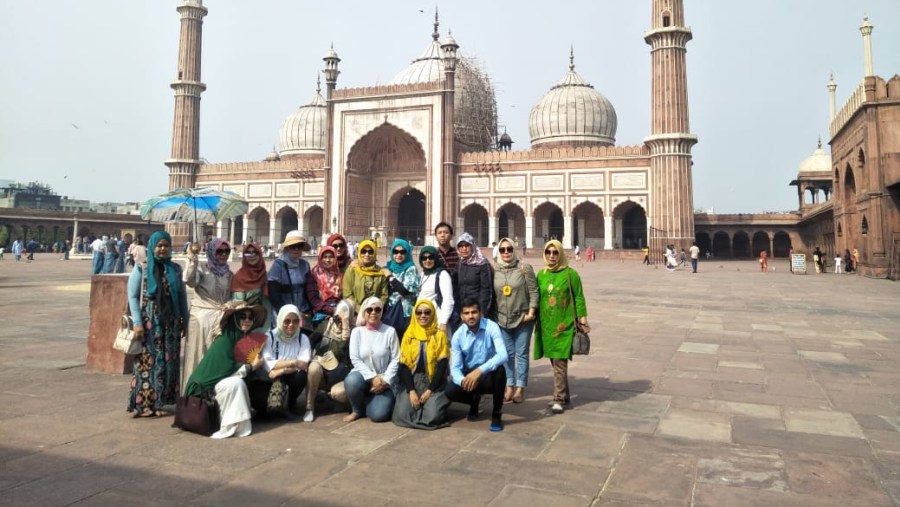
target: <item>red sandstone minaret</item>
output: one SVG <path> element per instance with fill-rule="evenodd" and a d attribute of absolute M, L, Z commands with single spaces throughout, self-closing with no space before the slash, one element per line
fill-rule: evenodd
<path fill-rule="evenodd" d="M 650 177 L 651 193 L 649 220 L 651 248 L 656 252 L 661 251 L 665 244 L 675 244 L 676 248 L 688 248 L 694 239 L 691 148 L 697 141 L 696 136 L 690 134 L 686 66 L 686 43 L 692 39 L 692 32 L 684 23 L 683 0 L 652 0 L 652 27 L 645 35 L 645 40 L 651 47 L 652 85 L 652 134 L 644 140 L 650 151 Z"/>
<path fill-rule="evenodd" d="M 202 4 L 202 0 L 184 0 L 177 8 L 181 16 L 181 25 L 178 58 L 178 68 L 176 78 L 170 85 L 175 92 L 175 104 L 171 156 L 164 164 L 169 167 L 169 190 L 194 187 L 197 169 L 200 164 L 199 155 L 199 129 L 201 93 L 207 88 L 201 81 L 201 55 L 203 18 L 209 12 Z M 190 236 L 190 224 L 167 224 L 167 229 L 173 237 L 173 246 L 183 244 Z"/>

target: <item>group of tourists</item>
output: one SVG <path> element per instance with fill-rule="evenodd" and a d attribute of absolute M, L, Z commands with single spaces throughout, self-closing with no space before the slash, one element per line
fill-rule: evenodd
<path fill-rule="evenodd" d="M 313 422 L 317 403 L 330 399 L 349 409 L 344 421 L 366 417 L 375 422 L 391 420 L 402 427 L 433 429 L 447 426 L 447 409 L 453 401 L 469 404 L 469 419 L 478 419 L 481 395 L 493 397 L 489 430 L 502 431 L 502 404 L 523 402 L 528 381 L 531 341 L 534 336 L 533 359 L 550 358 L 554 375 L 554 390 L 549 411 L 560 414 L 571 401 L 567 372 L 575 331 L 589 331 L 581 277 L 569 265 L 560 241 L 549 240 L 543 250 L 544 266 L 537 272 L 517 257 L 515 240 L 502 238 L 494 264 L 484 257 L 471 234 L 464 233 L 453 240 L 453 227 L 442 221 L 434 230 L 437 245 L 420 248 L 417 267 L 410 242 L 398 238 L 391 244 L 388 262 L 379 264 L 377 244 L 370 239 L 359 242 L 354 259 L 342 234 L 332 234 L 319 248 L 315 267 L 302 257 L 312 246 L 298 230 L 286 234 L 280 255 L 267 270 L 261 246 L 248 242 L 241 252 L 241 267 L 233 274 L 228 263 L 233 250 L 227 241 L 217 238 L 207 242 L 205 263 L 200 259 L 201 244 L 191 245 L 184 268 L 172 260 L 172 239 L 165 231 L 157 231 L 148 240 L 146 263 L 137 263 L 128 282 L 129 304 L 136 332 L 143 337 L 143 349 L 135 356 L 128 410 L 138 416 L 169 415 L 179 396 L 206 396 L 218 402 L 222 422 L 215 438 L 250 435 L 253 414 Z M 245 343 L 260 344 L 249 352 Z M 194 290 L 189 302 L 186 286 Z"/>

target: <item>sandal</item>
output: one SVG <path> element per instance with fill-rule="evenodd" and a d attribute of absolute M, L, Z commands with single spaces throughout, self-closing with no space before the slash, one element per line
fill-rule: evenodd
<path fill-rule="evenodd" d="M 522 403 L 524 400 L 524 389 L 520 387 L 518 388 L 517 388 L 513 397 L 512 396 L 512 401 L 515 403 Z"/>
<path fill-rule="evenodd" d="M 504 402 L 507 403 L 513 401 L 513 389 L 511 386 L 507 386 L 505 390 L 504 398 Z"/>

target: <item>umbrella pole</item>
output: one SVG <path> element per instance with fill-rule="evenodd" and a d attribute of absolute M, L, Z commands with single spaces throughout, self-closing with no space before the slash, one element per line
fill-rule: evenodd
<path fill-rule="evenodd" d="M 197 227 L 196 204 L 196 197 L 192 195 L 193 205 L 194 218 L 193 225 L 193 242 L 197 242 Z"/>

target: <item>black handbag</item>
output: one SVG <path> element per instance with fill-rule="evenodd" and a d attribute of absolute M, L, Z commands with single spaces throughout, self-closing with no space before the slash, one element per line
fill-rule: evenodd
<path fill-rule="evenodd" d="M 179 397 L 176 403 L 174 426 L 181 428 L 183 430 L 188 431 L 206 436 L 210 436 L 220 429 L 220 417 L 218 403 L 213 399 L 209 399 L 202 396 L 190 396 L 188 397 Z"/>
<path fill-rule="evenodd" d="M 409 323 L 409 318 L 404 316 L 402 299 L 393 304 L 388 306 L 385 310 L 382 318 L 382 322 L 392 327 L 396 330 L 397 336 L 401 339 L 407 328 Z"/>
<path fill-rule="evenodd" d="M 569 284 L 570 302 L 573 311 L 575 330 L 572 343 L 572 355 L 589 355 L 591 345 L 588 333 L 582 331 L 578 320 L 575 305 L 575 299 L 570 278 L 567 271 L 567 276 Z"/>

